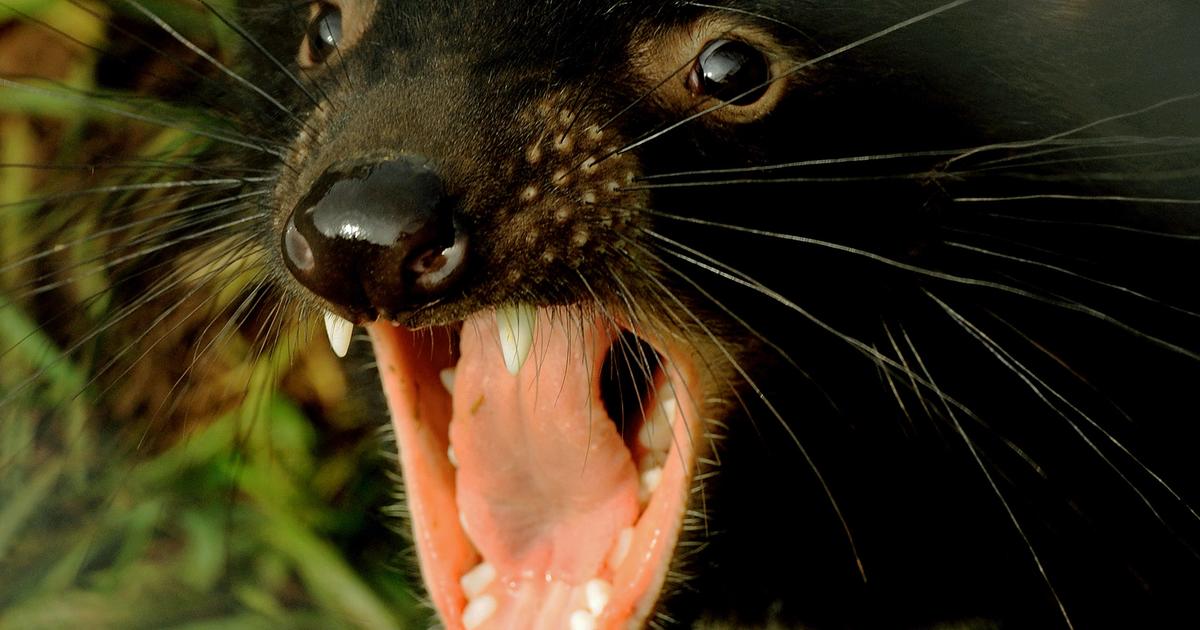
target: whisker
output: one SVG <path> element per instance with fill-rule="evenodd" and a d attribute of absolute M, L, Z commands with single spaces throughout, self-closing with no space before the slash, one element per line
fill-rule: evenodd
<path fill-rule="evenodd" d="M 700 54 L 698 53 L 687 60 L 668 75 L 645 91 L 630 103 L 615 113 L 610 118 L 599 125 L 600 130 L 606 130 L 613 124 L 656 93 L 659 89 L 681 73 L 693 65 Z M 622 152 L 618 150 L 613 152 L 615 154 Z"/>
<path fill-rule="evenodd" d="M 63 89 L 53 90 L 32 86 L 0 76 L 0 86 L 28 93 L 57 98 L 85 107 L 120 117 L 169 129 L 174 129 L 220 142 L 249 149 L 281 159 L 284 158 L 283 147 L 277 143 L 245 135 L 231 136 L 170 120 L 124 110 L 118 107 L 103 104 L 93 95 L 71 93 Z"/>
<path fill-rule="evenodd" d="M 210 287 L 210 280 L 220 276 L 221 271 L 212 271 L 191 290 L 184 293 L 174 304 L 167 308 L 154 319 L 141 334 L 134 337 L 105 363 L 94 369 L 94 376 L 84 387 L 89 387 L 108 374 L 110 383 L 97 393 L 101 397 L 126 378 L 138 364 L 142 362 L 172 333 L 184 326 L 190 319 L 211 306 L 221 295 L 222 290 L 232 285 L 236 280 L 228 278 L 222 286 Z M 182 313 L 177 322 L 162 330 L 159 325 L 171 318 L 179 307 L 198 295 L 204 296 L 200 303 L 190 310 Z M 140 450 L 153 430 L 158 415 L 173 396 L 167 395 L 156 413 L 150 416 L 137 445 Z M 182 384 L 199 359 L 193 351 L 193 359 L 175 384 Z M 128 365 L 118 373 L 111 373 L 112 368 L 123 361 Z M 159 336 L 146 346 L 145 342 L 154 332 Z M 136 356 L 129 357 L 130 353 L 144 345 L 141 352 Z M 174 384 L 167 394 L 177 390 Z M 212 347 L 212 341 L 205 348 Z"/>
<path fill-rule="evenodd" d="M 157 58 L 166 60 L 172 66 L 206 84 L 225 87 L 212 77 L 197 70 L 167 51 L 155 45 L 135 32 L 123 27 L 114 20 L 96 10 L 80 0 L 67 0 L 71 5 L 89 15 L 100 23 L 104 23 L 124 38 L 136 42 L 148 51 L 152 52 Z M 233 112 L 226 111 L 222 105 L 206 97 L 202 102 L 210 112 L 220 111 L 223 118 L 230 122 L 237 122 L 232 119 Z M 146 74 L 157 79 L 167 81 L 151 68 L 138 68 L 133 71 Z M 105 51 L 89 46 L 88 48 L 104 56 Z M 118 57 L 118 62 L 125 64 L 125 59 Z M 235 25 L 226 23 L 231 27 Z"/>
<path fill-rule="evenodd" d="M 769 348 L 807 379 L 815 384 L 815 380 L 804 370 L 777 344 L 771 341 L 757 330 L 743 318 L 718 300 L 698 283 L 685 275 L 681 275 L 681 279 L 690 284 L 697 292 L 715 305 L 753 336 Z M 651 230 L 645 228 L 642 232 L 673 247 L 693 255 L 701 256 L 743 279 L 749 279 L 746 275 L 719 262 L 706 256 L 699 251 Z"/>
<path fill-rule="evenodd" d="M 1099 126 L 1140 116 L 1161 109 L 1195 100 L 1200 99 L 1200 92 L 1177 96 L 1166 99 L 1133 111 L 1106 117 L 1060 132 L 1039 139 L 1021 142 L 997 143 L 980 147 L 973 149 L 953 158 L 948 162 L 947 166 L 970 157 L 981 152 L 1032 148 L 1041 146 L 1048 142 L 1059 140 Z"/>
<path fill-rule="evenodd" d="M 132 6 L 162 30 L 202 59 L 246 89 L 260 96 L 282 113 L 302 127 L 306 124 L 296 113 L 259 87 L 242 76 L 214 57 L 181 33 L 152 11 L 147 8 L 138 0 L 125 0 L 126 3 Z M 219 14 L 218 19 L 225 20 Z M 205 6 L 211 9 L 208 4 L 204 2 Z"/>
<path fill-rule="evenodd" d="M 885 319 L 881 324 L 890 345 L 900 363 L 909 372 L 908 376 L 910 380 L 907 387 L 917 396 L 917 401 L 926 417 L 931 417 L 932 415 L 920 388 L 914 379 L 912 381 L 912 372 L 906 356 L 901 350 L 892 332 L 891 327 Z M 898 405 L 910 426 L 915 426 L 915 421 L 906 406 L 894 381 L 890 370 L 884 369 L 884 365 L 880 365 L 880 371 L 886 376 L 888 385 Z"/>
<path fill-rule="evenodd" d="M 212 187 L 216 188 L 240 186 L 245 183 L 258 183 L 270 180 L 267 178 L 231 179 L 224 178 L 220 179 L 192 180 L 181 180 L 119 185 L 101 186 L 35 197 L 0 204 L 0 209 L 16 206 L 39 205 L 81 197 L 96 195 L 108 195 L 113 193 L 188 188 L 199 188 Z"/>
<path fill-rule="evenodd" d="M 796 433 L 742 365 L 735 358 L 703 321 L 693 315 L 695 322 L 720 351 L 729 363 L 752 391 L 757 399 L 765 405 L 769 412 L 778 422 L 801 454 L 815 478 L 823 489 L 826 498 L 841 524 L 861 579 L 865 582 L 867 578 L 863 563 L 847 521 L 838 502 L 833 495 L 832 489 L 819 470 L 815 461 Z M 688 312 L 680 300 L 656 278 L 650 275 L 649 279 L 657 285 L 662 293 L 670 297 L 677 307 Z M 641 250 L 645 255 L 654 255 L 634 241 L 629 243 Z M 679 254 L 672 252 L 675 256 L 684 257 Z M 691 260 L 695 264 L 701 264 Z"/>
<path fill-rule="evenodd" d="M 223 206 L 268 194 L 268 191 L 253 191 L 235 196 L 199 204 L 181 207 L 175 210 L 89 232 L 86 236 L 68 241 L 58 241 L 45 250 L 21 258 L 0 266 L 0 273 L 24 266 L 53 255 L 60 251 L 99 240 L 146 225 L 152 225 L 180 217 L 186 217 L 202 210 L 219 209 Z M 242 211 L 247 207 L 243 205 L 235 205 L 219 212 L 194 218 L 186 222 L 170 223 L 130 240 L 121 243 L 120 247 L 126 249 L 144 242 L 148 242 L 173 231 L 195 225 L 202 225 L 211 219 Z M 98 260 L 98 257 L 76 262 L 77 267 Z"/>
<path fill-rule="evenodd" d="M 1048 270 L 1129 295 L 1138 299 L 1173 310 L 1189 317 L 1200 318 L 1200 314 L 1189 310 L 1166 303 L 1158 299 L 1124 286 L 1090 277 L 1063 267 L 1043 262 L 1002 253 L 971 245 L 950 241 L 943 241 L 943 244 L 953 248 L 990 257 Z"/>
<path fill-rule="evenodd" d="M 63 360 L 77 352 L 94 339 L 129 318 L 146 304 L 164 295 L 188 279 L 188 274 L 180 272 L 165 277 L 158 282 L 156 287 L 142 295 L 135 301 L 118 309 L 112 316 L 63 350 L 55 362 Z M 11 391 L 0 397 L 0 407 L 4 406 L 20 391 L 43 378 L 49 366 L 34 373 L 15 386 Z M 182 300 L 159 315 L 159 322 L 182 304 Z M 83 385 L 85 390 L 101 375 L 97 373 Z M 214 262 L 224 256 L 225 252 L 217 252 L 209 262 Z M 202 282 L 189 293 L 193 295 L 204 287 Z M 238 246 L 253 243 L 253 237 L 248 237 Z M 110 364 L 124 355 L 125 351 L 120 351 Z M 11 348 L 4 351 L 9 352 Z"/>
<path fill-rule="evenodd" d="M 805 183 L 844 183 L 907 180 L 925 181 L 937 176 L 937 174 L 926 171 L 884 175 L 805 177 L 755 178 L 745 178 L 662 183 L 654 184 L 638 184 L 621 186 L 618 190 L 625 192 L 647 190 L 678 189 L 687 189 L 739 185 L 774 185 Z"/>
<path fill-rule="evenodd" d="M 958 203 L 1004 203 L 1020 201 L 1043 201 L 1047 200 L 1068 201 L 1086 201 L 1090 202 L 1099 201 L 1147 204 L 1200 206 L 1200 199 L 1161 198 L 1114 195 L 1083 195 L 1061 194 L 1032 194 L 1028 195 L 985 197 L 956 197 L 951 200 Z"/>
<path fill-rule="evenodd" d="M 633 319 L 653 319 L 647 312 L 641 301 L 634 299 L 634 295 L 620 278 L 620 273 L 613 272 L 613 278 L 621 289 L 618 294 Z M 694 402 L 696 409 L 703 409 L 704 405 L 697 392 L 693 391 L 677 365 L 671 364 L 672 369 L 686 391 L 675 392 L 675 396 L 685 395 Z M 661 312 L 667 313 L 673 323 L 681 329 L 687 328 L 687 322 L 666 302 L 662 296 L 656 292 L 651 298 L 661 306 Z M 738 389 L 728 378 L 722 377 L 724 383 L 748 418 L 753 423 L 753 415 Z M 668 346 L 660 325 L 655 325 L 652 330 L 633 330 L 643 339 L 652 339 L 658 341 L 663 348 Z M 711 454 L 717 459 L 708 465 L 716 466 L 720 465 L 718 452 L 710 436 L 711 432 L 706 429 L 703 436 L 708 440 Z M 703 353 L 697 352 L 702 365 L 711 374 L 719 373 Z M 706 534 L 708 530 L 708 514 L 706 509 L 702 514 Z M 687 426 L 689 440 L 694 444 L 697 438 Z M 696 478 L 704 474 L 698 466 Z M 678 448 L 674 450 L 682 458 L 682 453 Z M 629 258 L 628 252 L 622 252 L 625 259 Z"/>
<path fill-rule="evenodd" d="M 306 85 L 285 65 L 274 55 L 269 52 L 261 43 L 242 26 L 236 22 L 229 19 L 208 0 L 198 0 L 203 6 L 221 22 L 234 31 L 244 41 L 256 50 L 258 54 L 266 59 L 303 94 L 316 109 L 321 109 L 324 105 L 308 89 Z M 321 88 L 319 85 L 314 84 L 319 92 Z M 322 96 L 328 97 L 322 91 Z"/>
<path fill-rule="evenodd" d="M 646 144 L 692 121 L 729 106 L 730 104 L 750 95 L 765 87 L 799 72 L 879 39 L 883 38 L 932 18 L 946 12 L 975 1 L 976 0 L 955 0 L 900 22 L 862 38 L 796 65 L 780 74 L 699 112 L 685 117 L 680 120 L 630 143 L 616 153 L 626 153 Z"/>
<path fill-rule="evenodd" d="M 182 171 L 217 172 L 194 161 L 183 160 L 179 161 L 140 159 L 138 160 L 103 160 L 92 163 L 10 163 L 0 162 L 0 169 L 46 171 L 61 171 L 65 172 L 78 171 L 94 175 L 101 171 L 143 171 L 147 169 L 154 169 L 161 172 L 172 171 Z M 267 176 L 274 173 L 274 169 L 256 168 L 241 165 L 237 166 L 221 166 L 220 173 L 241 173 L 262 175 Z"/>
<path fill-rule="evenodd" d="M 129 262 L 164 250 L 176 248 L 182 243 L 202 240 L 248 223 L 261 220 L 259 216 L 250 216 L 227 222 L 223 224 L 175 238 L 165 243 L 158 243 L 153 246 L 135 250 L 107 261 L 102 267 L 89 270 L 81 277 L 69 278 L 56 283 L 44 284 L 35 286 L 19 296 L 21 298 L 43 293 L 53 290 L 62 286 L 76 282 L 81 278 L 101 273 Z M 32 281 L 36 283 L 52 276 L 44 275 Z M 89 261 L 85 261 L 80 265 L 100 259 L 99 255 Z M 150 270 L 142 270 L 139 274 L 148 272 Z M 175 227 L 170 227 L 167 231 L 173 231 Z"/>
<path fill-rule="evenodd" d="M 1048 394 L 1059 401 L 1095 430 L 1148 475 L 1182 505 L 1199 522 L 1200 516 L 1171 485 L 1147 466 L 1119 440 L 1088 414 L 1047 383 L 982 330 L 942 300 L 926 291 L 926 295 L 945 311 L 947 315 L 981 344 L 1007 369 L 1011 371 L 1050 409 L 1056 413 L 1112 471 L 1118 475 L 1129 489 L 1135 493 L 1160 524 L 1171 530 L 1169 524 L 1145 494 L 1099 447 L 1069 416 L 1046 396 Z"/>
<path fill-rule="evenodd" d="M 774 164 L 718 169 L 703 169 L 642 175 L 638 177 L 638 181 L 655 181 L 661 179 L 696 176 L 727 175 L 733 174 L 770 172 L 780 170 L 867 163 L 931 157 L 945 157 L 959 154 L 962 150 L 956 149 L 902 152 L 801 160 Z"/>
<path fill-rule="evenodd" d="M 986 172 L 1020 167 L 1043 166 L 1068 163 L 1072 164 L 1100 160 L 1113 160 L 1144 157 L 1151 157 L 1196 152 L 1200 143 L 1200 138 L 1174 136 L 1168 137 L 1154 137 L 1116 136 L 1076 140 L 1072 139 L 1062 139 L 1050 142 L 1050 147 L 977 162 L 971 170 L 975 172 Z M 1156 146 L 1164 148 L 1155 151 L 1127 152 L 1110 152 L 1097 155 L 1089 155 L 1067 157 L 1060 160 L 1034 160 L 1038 158 L 1086 149 L 1109 148 Z"/>
<path fill-rule="evenodd" d="M 1126 225 L 1094 222 L 1047 219 L 995 213 L 990 213 L 981 216 L 1015 222 L 1052 225 L 1072 226 L 1123 232 L 1172 240 L 1189 241 L 1200 241 L 1200 235 L 1193 234 L 1166 232 L 1134 227 Z"/>
<path fill-rule="evenodd" d="M 888 266 L 915 274 L 955 284 L 998 291 L 1065 310 L 1073 311 L 1107 323 L 1140 338 L 1194 360 L 1200 361 L 1200 353 L 1145 332 L 1095 308 L 1072 301 L 1046 296 L 1027 290 L 993 281 L 972 278 L 926 268 L 892 259 L 882 255 L 853 247 L 802 236 L 779 233 L 647 210 L 642 210 L 647 213 L 666 218 L 739 232 L 810 245 L 862 257 Z"/>
<path fill-rule="evenodd" d="M 1068 628 L 1073 629 L 1074 624 L 1036 549 L 1008 500 L 994 478 L 983 459 L 976 445 L 967 433 L 952 407 L 943 400 L 947 417 L 960 437 L 1006 513 L 1010 521 L 1024 542 L 1041 577 L 1059 610 Z M 931 383 L 935 382 L 919 353 L 914 355 L 917 364 Z"/>

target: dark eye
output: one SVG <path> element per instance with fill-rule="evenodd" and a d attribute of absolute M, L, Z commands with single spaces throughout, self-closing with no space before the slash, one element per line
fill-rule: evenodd
<path fill-rule="evenodd" d="M 337 50 L 342 40 L 342 14 L 340 8 L 327 3 L 320 3 L 316 14 L 309 24 L 306 35 L 309 58 L 313 64 L 322 63 Z"/>
<path fill-rule="evenodd" d="M 770 69 L 765 55 L 747 43 L 734 40 L 716 40 L 707 44 L 697 58 L 686 80 L 686 87 L 695 96 L 716 98 L 739 106 L 754 104 L 766 93 L 770 76 Z"/>

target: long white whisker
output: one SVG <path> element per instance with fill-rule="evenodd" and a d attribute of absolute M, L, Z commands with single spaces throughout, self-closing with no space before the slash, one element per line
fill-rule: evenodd
<path fill-rule="evenodd" d="M 955 0 L 900 22 L 826 53 L 805 61 L 762 83 L 733 96 L 722 102 L 695 113 L 631 143 L 620 149 L 617 153 L 625 153 L 633 150 L 699 118 L 718 110 L 775 82 L 879 39 L 883 38 L 976 0 Z"/>
<path fill-rule="evenodd" d="M 1036 567 L 1054 600 L 1068 628 L 1074 629 L 1073 622 L 1038 553 L 1016 514 L 985 462 L 974 442 L 967 433 L 952 407 L 943 400 L 947 416 L 989 485 L 994 495 L 998 498 L 1010 521 L 1025 544 Z M 932 384 L 935 380 L 918 352 L 914 357 L 926 377 Z"/>

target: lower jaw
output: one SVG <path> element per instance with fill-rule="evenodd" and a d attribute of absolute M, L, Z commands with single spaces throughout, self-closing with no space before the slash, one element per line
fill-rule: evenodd
<path fill-rule="evenodd" d="M 462 334 L 479 336 L 462 344 L 472 347 L 459 358 L 453 333 L 412 332 L 380 321 L 369 327 L 397 440 L 415 548 L 426 586 L 437 612 L 448 628 L 639 628 L 650 615 L 662 589 L 684 519 L 704 428 L 701 384 L 694 355 L 678 340 L 641 339 L 657 353 L 657 372 L 651 376 L 643 409 L 669 407 L 669 440 L 647 431 L 649 413 L 642 411 L 641 428 L 628 426 L 623 437 L 605 411 L 598 383 L 604 353 L 612 351 L 624 328 L 574 310 L 538 310 L 530 357 L 514 375 L 498 361 L 495 315 L 477 314 L 463 323 Z M 508 389 L 513 397 L 496 394 L 497 403 L 523 406 L 531 419 L 514 421 L 510 432 L 502 419 L 488 424 L 488 395 Z M 506 515 L 532 501 L 539 505 L 529 523 Z M 444 383 L 448 367 L 459 371 L 453 396 Z M 556 410 L 558 402 L 587 400 L 585 409 Z M 583 399 L 564 390 L 595 387 Z M 524 472 L 537 473 L 525 483 L 512 482 Z M 624 451 L 602 446 L 615 440 L 625 443 Z M 540 500 L 528 498 L 544 487 L 551 487 Z M 539 418 L 552 411 L 560 413 L 552 418 Z"/>

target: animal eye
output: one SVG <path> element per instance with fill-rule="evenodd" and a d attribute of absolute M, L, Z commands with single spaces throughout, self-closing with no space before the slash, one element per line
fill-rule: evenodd
<path fill-rule="evenodd" d="M 747 43 L 735 40 L 716 40 L 707 44 L 697 58 L 685 82 L 688 90 L 695 96 L 716 98 L 738 106 L 750 105 L 758 101 L 767 91 L 770 72 L 768 61 L 763 53 Z"/>
<path fill-rule="evenodd" d="M 314 64 L 322 63 L 337 50 L 342 40 L 342 13 L 338 7 L 327 3 L 319 3 L 316 13 L 308 25 L 306 36 L 309 60 Z"/>

